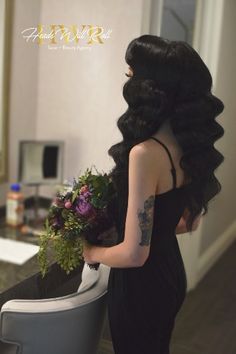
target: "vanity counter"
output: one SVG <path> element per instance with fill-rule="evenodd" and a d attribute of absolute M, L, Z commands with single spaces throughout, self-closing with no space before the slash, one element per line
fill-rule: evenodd
<path fill-rule="evenodd" d="M 37 299 L 63 296 L 77 291 L 78 288 L 81 281 L 81 274 L 84 262 L 76 269 L 67 275 L 65 271 L 50 258 L 50 251 L 49 254 L 49 271 L 43 279 L 41 275 L 37 258 L 37 254 L 21 265 L 0 261 L 0 308 L 7 301 L 11 299 Z M 38 236 L 32 236 L 28 234 L 24 235 L 16 228 L 12 228 L 1 223 L 0 230 L 0 237 L 26 242 L 38 245 Z"/>

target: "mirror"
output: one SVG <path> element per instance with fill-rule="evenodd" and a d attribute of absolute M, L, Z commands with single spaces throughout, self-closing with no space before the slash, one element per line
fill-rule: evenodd
<path fill-rule="evenodd" d="M 2 183 L 7 181 L 7 141 L 8 131 L 7 127 L 8 123 L 9 101 L 9 81 L 10 77 L 9 73 L 10 65 L 10 55 L 11 33 L 11 20 L 12 18 L 11 1 L 4 0 L 0 0 L 0 182 Z"/>
<path fill-rule="evenodd" d="M 63 178 L 63 151 L 64 143 L 61 141 L 20 141 L 19 172 L 19 181 L 24 184 L 29 185 L 54 184 L 61 183 Z"/>
<path fill-rule="evenodd" d="M 182 40 L 188 42 L 191 46 L 193 43 L 193 36 L 195 19 L 196 7 L 196 0 L 164 0 L 163 13 L 161 31 L 161 36 L 162 36 L 171 40 Z"/>

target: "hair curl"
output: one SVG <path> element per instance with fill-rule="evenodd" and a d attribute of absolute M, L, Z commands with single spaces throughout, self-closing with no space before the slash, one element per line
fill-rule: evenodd
<path fill-rule="evenodd" d="M 119 195 L 121 217 L 124 225 L 128 193 L 128 160 L 129 152 L 133 146 L 149 138 L 156 133 L 165 121 L 169 120 L 173 132 L 182 149 L 183 153 L 180 163 L 186 179 L 191 181 L 188 191 L 187 207 L 189 211 L 189 216 L 186 224 L 188 231 L 192 231 L 193 221 L 198 214 L 203 211 L 203 215 L 207 214 L 209 201 L 221 191 L 221 185 L 213 173 L 224 160 L 224 156 L 214 147 L 214 142 L 224 135 L 224 128 L 214 119 L 225 109 L 222 101 L 211 93 L 212 77 L 206 65 L 196 51 L 187 43 L 183 41 L 172 41 L 153 35 L 143 35 L 132 40 L 128 46 L 125 56 L 126 63 L 133 69 L 133 76 L 123 85 L 123 95 L 128 105 L 127 111 L 117 120 L 117 125 L 123 137 L 122 141 L 110 147 L 108 153 L 113 159 L 116 165 L 110 172 Z"/>

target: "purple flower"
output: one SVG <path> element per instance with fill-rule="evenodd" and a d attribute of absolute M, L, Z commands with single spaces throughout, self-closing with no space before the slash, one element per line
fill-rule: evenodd
<path fill-rule="evenodd" d="M 94 209 L 93 207 L 87 199 L 82 195 L 80 195 L 77 199 L 76 206 L 75 208 L 76 212 L 84 216 L 89 216 L 94 213 Z"/>
<path fill-rule="evenodd" d="M 52 223 L 51 225 L 54 229 L 58 230 L 58 229 L 62 228 L 63 224 L 62 218 L 60 216 L 56 216 L 52 219 Z"/>
<path fill-rule="evenodd" d="M 92 194 L 91 192 L 87 191 L 83 193 L 83 195 L 85 198 L 89 198 Z"/>
<path fill-rule="evenodd" d="M 77 203 L 80 203 L 82 201 L 87 201 L 85 196 L 84 195 L 80 195 L 77 199 Z"/>

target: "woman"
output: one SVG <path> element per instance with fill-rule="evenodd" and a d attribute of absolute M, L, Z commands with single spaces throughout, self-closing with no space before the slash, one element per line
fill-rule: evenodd
<path fill-rule="evenodd" d="M 100 262 L 111 267 L 108 285 L 108 313 L 113 345 L 116 354 L 168 354 L 171 336 L 174 326 L 175 318 L 185 299 L 187 286 L 185 269 L 175 234 L 196 230 L 201 218 L 208 210 L 208 203 L 222 189 L 213 172 L 224 160 L 224 156 L 215 149 L 214 144 L 224 133 L 224 129 L 214 120 L 224 109 L 223 102 L 211 93 L 212 78 L 205 64 L 195 50 L 184 41 L 171 41 L 154 35 L 144 35 L 131 41 L 126 52 L 125 59 L 129 66 L 128 81 L 124 84 L 123 95 L 128 105 L 126 112 L 119 118 L 117 125 L 123 136 L 123 140 L 109 149 L 109 153 L 113 158 L 116 165 L 110 173 L 117 189 L 118 201 L 117 227 L 119 237 L 116 245 L 111 247 L 84 246 L 84 260 L 89 263 Z"/>

